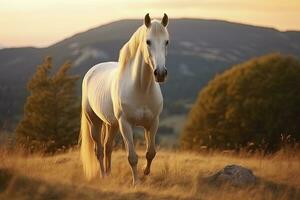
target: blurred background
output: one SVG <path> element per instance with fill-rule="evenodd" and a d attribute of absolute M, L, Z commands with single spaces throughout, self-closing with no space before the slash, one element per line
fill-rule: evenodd
<path fill-rule="evenodd" d="M 161 146 L 178 147 L 200 149 L 208 146 L 226 149 L 238 149 L 242 146 L 253 145 L 276 150 L 283 139 L 297 143 L 299 139 L 299 95 L 297 91 L 300 85 L 299 80 L 300 26 L 300 2 L 293 0 L 240 1 L 234 0 L 203 0 L 199 1 L 191 0 L 182 1 L 176 0 L 157 1 L 153 0 L 119 0 L 105 1 L 89 0 L 85 1 L 51 0 L 42 1 L 34 0 L 23 1 L 13 0 L 0 0 L 0 28 L 0 132 L 7 137 L 15 138 L 16 127 L 26 118 L 26 113 L 36 113 L 25 106 L 26 98 L 33 94 L 33 89 L 27 87 L 38 67 L 48 55 L 52 57 L 48 74 L 50 78 L 67 60 L 72 64 L 67 74 L 79 76 L 75 85 L 75 91 L 78 98 L 73 102 L 80 102 L 80 86 L 83 75 L 95 64 L 118 59 L 119 50 L 122 46 L 142 23 L 144 15 L 149 12 L 152 18 L 161 18 L 165 12 L 169 15 L 170 46 L 168 51 L 167 66 L 170 72 L 167 83 L 161 85 L 164 97 L 164 108 L 161 118 L 158 140 Z M 78 127 L 74 126 L 70 134 L 73 142 L 78 135 Z M 272 54 L 237 67 L 233 66 L 267 54 Z M 236 70 L 240 72 L 231 71 L 223 78 L 214 78 L 228 70 Z M 49 136 L 43 142 L 59 142 Z M 74 114 L 69 120 L 78 120 L 80 115 Z M 211 91 L 198 95 L 205 88 Z M 137 130 L 136 138 L 143 137 Z M 25 135 L 31 135 L 28 126 Z M 36 111 L 43 108 L 35 107 Z M 284 74 L 285 79 L 279 77 Z M 253 111 L 250 118 L 249 111 Z M 34 125 L 38 122 L 30 122 Z M 54 135 L 59 133 L 48 133 Z"/>

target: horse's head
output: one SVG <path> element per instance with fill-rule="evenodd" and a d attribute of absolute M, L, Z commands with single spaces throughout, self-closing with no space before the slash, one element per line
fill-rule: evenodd
<path fill-rule="evenodd" d="M 168 22 L 168 17 L 165 13 L 161 22 L 156 20 L 151 20 L 151 19 L 148 13 L 145 17 L 144 21 L 144 25 L 147 27 L 146 31 L 146 35 L 144 39 L 144 55 L 146 63 L 152 68 L 153 74 L 155 78 L 155 81 L 160 82 L 164 82 L 167 76 L 167 69 L 165 65 L 167 51 L 167 47 L 169 43 L 169 36 L 166 26 L 167 28 Z"/>

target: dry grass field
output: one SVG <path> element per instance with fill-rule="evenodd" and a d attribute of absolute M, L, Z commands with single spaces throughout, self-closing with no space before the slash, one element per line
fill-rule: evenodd
<path fill-rule="evenodd" d="M 159 149 L 152 167 L 152 172 L 150 176 L 144 178 L 142 171 L 143 164 L 145 163 L 144 153 L 139 150 L 139 173 L 142 180 L 142 184 L 136 187 L 131 187 L 131 175 L 130 170 L 125 153 L 121 150 L 117 150 L 113 154 L 112 176 L 104 179 L 99 179 L 88 182 L 83 178 L 82 168 L 79 156 L 79 152 L 75 150 L 71 152 L 48 157 L 37 155 L 26 157 L 16 153 L 8 153 L 3 150 L 0 154 L 0 199 L 109 199 L 162 199 L 166 200 L 173 199 L 197 199 L 206 200 L 249 199 L 253 200 L 260 199 L 300 199 L 300 153 L 288 153 L 280 152 L 271 156 L 267 156 L 254 155 L 248 156 L 244 153 L 238 155 L 234 155 L 218 152 L 214 152 L 198 154 L 187 152 L 176 152 Z M 228 164 L 238 164 L 250 168 L 259 179 L 254 186 L 238 188 L 227 185 L 219 186 L 207 183 L 204 178 L 221 169 Z"/>

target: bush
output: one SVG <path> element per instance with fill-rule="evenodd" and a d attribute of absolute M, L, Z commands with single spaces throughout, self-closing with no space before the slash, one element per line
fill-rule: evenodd
<path fill-rule="evenodd" d="M 288 137 L 293 142 L 299 142 L 300 138 L 300 61 L 294 57 L 277 54 L 272 54 L 248 61 L 248 62 L 233 67 L 222 74 L 215 77 L 199 94 L 198 98 L 190 112 L 181 137 L 181 147 L 185 149 L 197 149 L 204 145 L 210 148 L 233 149 L 238 149 L 246 146 L 250 144 L 256 148 L 263 148 L 268 151 L 272 151 L 277 150 L 280 146 L 282 138 Z"/>

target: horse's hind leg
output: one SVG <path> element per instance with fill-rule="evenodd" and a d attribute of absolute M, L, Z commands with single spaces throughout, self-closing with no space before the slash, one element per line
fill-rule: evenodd
<path fill-rule="evenodd" d="M 150 169 L 152 161 L 154 158 L 156 154 L 155 145 L 155 137 L 158 127 L 158 119 L 155 119 L 150 128 L 145 129 L 145 136 L 147 149 L 146 151 L 146 155 L 147 163 L 144 170 L 144 174 L 146 175 L 150 174 Z"/>
<path fill-rule="evenodd" d="M 90 121 L 91 125 L 90 127 L 91 129 L 91 135 L 93 139 L 95 144 L 94 146 L 94 150 L 97 158 L 99 162 L 101 177 L 105 176 L 104 175 L 104 171 L 103 158 L 104 157 L 103 150 L 103 146 L 101 142 L 102 133 L 103 134 L 104 134 L 102 130 L 103 121 L 91 110 L 90 109 L 89 116 Z"/>
<path fill-rule="evenodd" d="M 105 124 L 105 126 L 106 132 L 103 144 L 104 146 L 104 159 L 105 171 L 106 175 L 110 175 L 111 169 L 111 156 L 113 148 L 113 144 L 115 136 L 117 131 L 117 127 L 109 125 L 110 124 Z"/>

